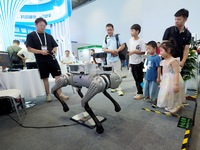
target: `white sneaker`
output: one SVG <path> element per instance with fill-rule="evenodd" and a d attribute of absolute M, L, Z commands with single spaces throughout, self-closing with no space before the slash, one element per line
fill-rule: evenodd
<path fill-rule="evenodd" d="M 165 106 L 165 110 L 169 112 L 171 109 L 170 109 L 166 107 Z"/>
<path fill-rule="evenodd" d="M 112 93 L 117 92 L 117 89 L 111 89 L 111 91 Z"/>
<path fill-rule="evenodd" d="M 140 100 L 144 97 L 143 94 L 138 94 L 133 97 L 135 100 Z"/>
<path fill-rule="evenodd" d="M 135 92 L 134 95 L 135 97 L 137 94 L 137 92 Z"/>
<path fill-rule="evenodd" d="M 52 100 L 51 95 L 49 93 L 46 97 L 46 101 L 49 102 L 53 101 Z"/>
<path fill-rule="evenodd" d="M 68 100 L 69 98 L 69 96 L 67 96 L 62 93 L 62 94 L 59 95 L 59 98 L 64 101 L 64 100 Z"/>
<path fill-rule="evenodd" d="M 183 102 L 182 105 L 185 106 L 189 106 L 189 103 L 185 102 Z"/>
<path fill-rule="evenodd" d="M 119 96 L 123 96 L 124 94 L 122 90 L 118 90 L 117 92 Z"/>
<path fill-rule="evenodd" d="M 175 106 L 174 108 L 170 110 L 170 112 L 171 114 L 175 114 L 182 109 L 182 106 Z"/>

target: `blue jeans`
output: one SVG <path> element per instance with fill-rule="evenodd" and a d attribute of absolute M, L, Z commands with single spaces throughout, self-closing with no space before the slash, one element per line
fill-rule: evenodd
<path fill-rule="evenodd" d="M 151 100 L 153 100 L 157 99 L 158 95 L 159 88 L 158 87 L 158 83 L 154 81 L 149 81 L 145 80 L 144 85 L 144 96 L 147 97 L 149 96 Z"/>

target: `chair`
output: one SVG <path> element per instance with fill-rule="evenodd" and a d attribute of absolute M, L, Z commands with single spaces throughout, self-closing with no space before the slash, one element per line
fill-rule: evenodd
<path fill-rule="evenodd" d="M 22 108 L 25 112 L 26 115 L 25 105 L 24 104 L 24 100 L 22 100 L 21 95 L 21 91 L 18 89 L 9 89 L 7 90 L 1 90 L 0 93 L 0 100 L 7 98 L 10 99 L 13 105 L 18 117 L 20 124 L 21 122 L 22 124 L 21 119 L 19 112 L 19 106 L 22 107 Z"/>

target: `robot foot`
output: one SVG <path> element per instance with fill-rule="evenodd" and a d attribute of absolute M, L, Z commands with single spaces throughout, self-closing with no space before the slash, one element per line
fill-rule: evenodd
<path fill-rule="evenodd" d="M 96 132 L 99 134 L 101 134 L 105 131 L 104 130 L 103 126 L 99 126 L 101 127 L 97 126 L 96 128 Z"/>
<path fill-rule="evenodd" d="M 115 101 L 107 91 L 104 91 L 103 94 L 108 98 L 109 98 L 115 107 L 115 111 L 118 112 L 122 109 L 121 108 L 119 104 Z"/>
<path fill-rule="evenodd" d="M 86 103 L 85 108 L 85 109 L 87 112 L 91 117 L 94 121 L 96 125 L 96 131 L 99 135 L 100 134 L 104 132 L 104 129 L 101 123 L 97 118 L 93 111 L 92 110 L 89 106 L 88 103 Z"/>
<path fill-rule="evenodd" d="M 63 107 L 63 111 L 66 112 L 70 109 L 69 108 L 67 104 L 62 100 L 60 98 L 58 94 L 57 95 L 57 91 L 55 91 L 54 94 L 55 97 L 59 100 Z"/>
<path fill-rule="evenodd" d="M 65 112 L 69 111 L 69 109 L 68 105 L 64 102 L 62 103 L 61 103 L 63 107 L 63 111 Z"/>

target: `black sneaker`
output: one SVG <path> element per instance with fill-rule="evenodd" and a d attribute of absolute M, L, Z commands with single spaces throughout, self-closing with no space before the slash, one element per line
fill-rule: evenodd
<path fill-rule="evenodd" d="M 152 106 L 153 108 L 157 108 L 157 99 L 153 101 Z"/>
<path fill-rule="evenodd" d="M 149 100 L 150 99 L 148 95 L 147 97 L 146 97 L 143 99 L 144 101 L 145 102 Z"/>
<path fill-rule="evenodd" d="M 157 105 L 153 103 L 151 106 L 153 107 L 151 108 L 157 108 Z"/>

